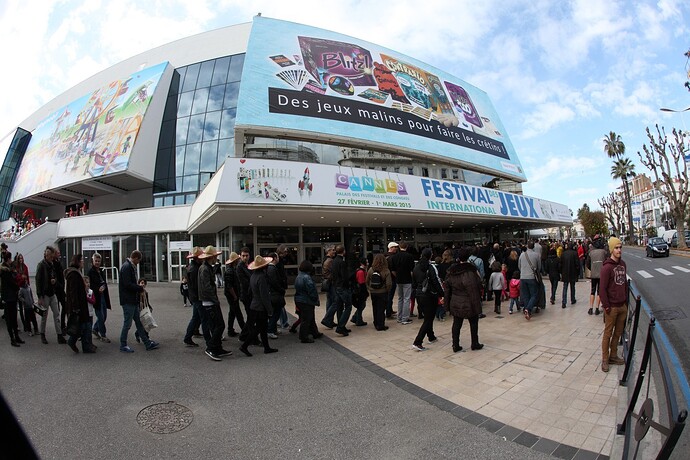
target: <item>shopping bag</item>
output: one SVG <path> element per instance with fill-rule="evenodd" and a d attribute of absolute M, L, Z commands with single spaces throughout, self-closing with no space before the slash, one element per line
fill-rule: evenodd
<path fill-rule="evenodd" d="M 150 308 L 146 307 L 141 310 L 140 314 L 140 318 L 142 325 L 147 332 L 154 328 L 158 327 L 152 314 Z"/>

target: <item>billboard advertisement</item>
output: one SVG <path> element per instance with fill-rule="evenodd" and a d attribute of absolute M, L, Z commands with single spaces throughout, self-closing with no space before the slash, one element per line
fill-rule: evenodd
<path fill-rule="evenodd" d="M 485 92 L 449 74 L 412 58 L 364 41 L 325 30 L 256 16 L 252 27 L 241 82 L 236 123 L 237 129 L 256 127 L 315 133 L 353 142 L 387 144 L 393 149 L 427 153 L 476 166 L 502 176 L 524 181 L 525 175 L 513 146 L 490 100 Z"/>
<path fill-rule="evenodd" d="M 155 90 L 168 63 L 161 63 L 107 84 L 61 108 L 40 122 L 32 134 L 32 138 L 22 161 L 12 193 L 10 201 L 16 201 L 43 191 L 54 189 L 69 184 L 126 170 L 143 119 Z"/>
<path fill-rule="evenodd" d="M 216 203 L 275 204 L 317 206 L 400 211 L 418 211 L 442 213 L 450 216 L 481 216 L 511 219 L 542 221 L 546 223 L 573 224 L 568 206 L 531 197 L 450 181 L 364 169 L 317 164 L 273 160 L 226 158 Z"/>

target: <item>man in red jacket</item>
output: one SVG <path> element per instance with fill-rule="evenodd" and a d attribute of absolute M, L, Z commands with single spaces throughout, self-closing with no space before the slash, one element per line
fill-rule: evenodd
<path fill-rule="evenodd" d="M 602 341 L 602 364 L 601 368 L 603 372 L 609 372 L 609 364 L 621 365 L 626 362 L 617 355 L 617 347 L 624 328 L 627 315 L 627 286 L 626 265 L 622 258 L 622 243 L 620 239 L 613 237 L 608 242 L 611 256 L 603 264 L 600 276 L 600 299 L 605 312 L 605 326 Z"/>

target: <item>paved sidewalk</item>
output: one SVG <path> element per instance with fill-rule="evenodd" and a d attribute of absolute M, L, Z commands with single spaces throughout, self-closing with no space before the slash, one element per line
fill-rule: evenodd
<path fill-rule="evenodd" d="M 417 458 L 430 455 L 442 458 L 608 458 L 615 433 L 619 367 L 606 374 L 600 371 L 600 339 L 603 328 L 602 316 L 588 316 L 589 283 L 578 282 L 578 304 L 562 310 L 558 302 L 527 322 L 521 314 L 507 315 L 507 302 L 503 306 L 504 315 L 490 314 L 494 302 L 484 302 L 485 319 L 480 320 L 479 333 L 484 350 L 470 352 L 468 323 L 461 332 L 462 352 L 451 351 L 451 320 L 433 324 L 439 340 L 422 353 L 410 349 L 421 321 L 404 326 L 390 320 L 388 331 L 374 331 L 370 303 L 363 314 L 369 326 L 352 328 L 350 336 L 342 337 L 320 326 L 326 340 L 307 345 L 300 344 L 296 335 L 285 332 L 273 343 L 281 352 L 264 356 L 257 347 L 252 358 L 242 356 L 234 339 L 222 343 L 235 354 L 218 364 L 203 356 L 203 346 L 188 349 L 180 342 L 192 309 L 182 307 L 178 284 L 150 283 L 149 290 L 159 328 L 152 333 L 162 348 L 148 353 L 129 336 L 135 354 L 118 353 L 118 338 L 122 320 L 116 285 L 110 285 L 114 306 L 107 319 L 111 344 L 100 343 L 95 355 L 74 354 L 64 345 L 56 345 L 51 321 L 47 322 L 49 346 L 22 333 L 27 345 L 11 349 L 5 332 L 0 333 L 0 387 L 43 458 L 130 458 L 135 455 L 156 458 L 188 458 L 204 451 L 209 457 L 242 458 Z M 192 410 L 194 421 L 188 428 L 173 434 L 151 434 L 137 424 L 137 415 L 150 404 L 174 401 Z M 317 322 L 324 315 L 324 299 L 317 311 Z M 288 312 L 293 313 L 293 301 L 288 297 Z"/>

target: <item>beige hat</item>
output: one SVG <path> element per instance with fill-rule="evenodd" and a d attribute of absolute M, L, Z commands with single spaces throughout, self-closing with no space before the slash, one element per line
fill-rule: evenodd
<path fill-rule="evenodd" d="M 263 257 L 259 255 L 257 255 L 254 261 L 250 263 L 248 267 L 250 270 L 254 270 L 262 268 L 266 266 L 272 262 L 274 258 L 270 257 Z"/>
<path fill-rule="evenodd" d="M 196 258 L 198 258 L 202 253 L 203 255 L 203 251 L 200 247 L 196 246 L 192 249 L 192 251 L 187 255 L 187 259 Z"/>
<path fill-rule="evenodd" d="M 388 245 L 388 249 L 390 249 L 394 247 L 398 247 L 399 245 L 398 243 L 394 242 L 390 242 Z"/>
<path fill-rule="evenodd" d="M 231 252 L 229 257 L 226 261 L 225 264 L 231 264 L 240 258 L 240 257 L 235 251 Z"/>
<path fill-rule="evenodd" d="M 215 247 L 211 245 L 209 245 L 204 249 L 202 254 L 198 256 L 198 258 L 203 259 L 211 258 L 218 255 L 222 254 L 222 251 L 217 251 Z"/>

